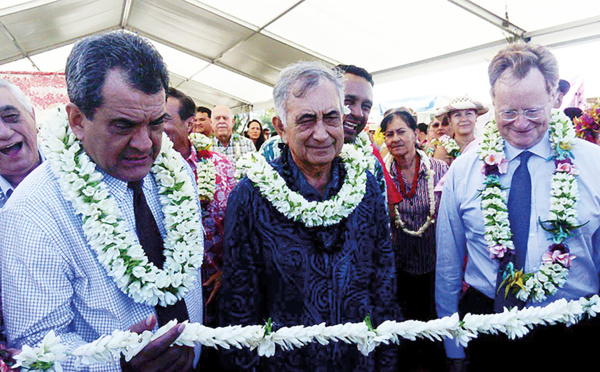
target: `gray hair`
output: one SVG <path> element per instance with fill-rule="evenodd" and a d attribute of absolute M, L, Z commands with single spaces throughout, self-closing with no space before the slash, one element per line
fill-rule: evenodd
<path fill-rule="evenodd" d="M 167 92 L 169 83 L 168 71 L 161 56 L 151 43 L 137 35 L 122 31 L 113 32 L 87 37 L 77 42 L 74 46 L 68 58 L 65 73 L 69 98 L 89 119 L 93 119 L 94 111 L 103 104 L 102 89 L 107 74 L 110 70 L 117 69 L 123 72 L 130 85 L 146 94 L 157 94 L 161 89 Z"/>
<path fill-rule="evenodd" d="M 286 121 L 287 109 L 286 105 L 290 94 L 298 98 L 303 97 L 312 90 L 326 81 L 333 83 L 339 96 L 340 104 L 340 113 L 343 114 L 344 100 L 344 83 L 343 76 L 338 69 L 333 69 L 319 62 L 309 62 L 303 61 L 289 65 L 281 71 L 279 78 L 273 89 L 273 96 L 276 111 L 285 127 Z"/>
<path fill-rule="evenodd" d="M 28 111 L 33 117 L 34 113 L 33 107 L 29 98 L 23 93 L 21 89 L 11 82 L 7 80 L 0 79 L 0 88 L 4 88 L 8 89 L 11 94 L 16 98 L 26 111 Z"/>
<path fill-rule="evenodd" d="M 548 48 L 544 46 L 530 43 L 516 43 L 508 46 L 497 53 L 490 63 L 488 70 L 489 79 L 491 87 L 491 96 L 494 97 L 494 88 L 496 83 L 500 77 L 506 70 L 510 70 L 516 78 L 523 79 L 529 72 L 533 68 L 537 68 L 542 74 L 546 83 L 546 89 L 549 94 L 554 92 L 559 79 L 559 72 L 558 63 L 555 57 Z"/>

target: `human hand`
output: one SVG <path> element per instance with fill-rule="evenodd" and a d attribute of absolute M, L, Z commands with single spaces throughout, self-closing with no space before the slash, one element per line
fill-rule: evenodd
<path fill-rule="evenodd" d="M 175 346 L 171 346 L 183 331 L 186 324 L 178 324 L 161 336 L 147 345 L 135 356 L 128 363 L 121 359 L 121 364 L 123 371 L 146 371 L 151 372 L 166 371 L 164 372 L 174 371 L 183 372 L 192 370 L 194 358 L 194 349 L 190 347 L 173 345 Z M 146 319 L 130 327 L 130 331 L 137 333 L 141 333 L 147 330 L 151 331 L 154 327 L 157 321 L 155 316 L 151 315 Z"/>

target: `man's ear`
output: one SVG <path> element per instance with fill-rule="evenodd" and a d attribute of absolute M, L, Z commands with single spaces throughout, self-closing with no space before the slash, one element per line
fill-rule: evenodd
<path fill-rule="evenodd" d="M 81 110 L 73 103 L 68 103 L 66 106 L 66 110 L 70 127 L 73 132 L 77 138 L 82 142 L 84 138 L 84 128 L 83 123 L 85 120 L 85 116 Z"/>
<path fill-rule="evenodd" d="M 186 129 L 187 134 L 190 134 L 192 131 L 195 124 L 195 116 L 192 116 L 187 119 L 183 123 Z"/>
<path fill-rule="evenodd" d="M 285 127 L 283 123 L 279 117 L 275 115 L 272 119 L 272 123 L 275 129 L 281 137 L 284 143 L 288 143 Z"/>

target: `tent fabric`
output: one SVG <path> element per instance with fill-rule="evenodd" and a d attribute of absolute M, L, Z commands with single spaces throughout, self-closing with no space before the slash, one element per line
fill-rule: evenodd
<path fill-rule="evenodd" d="M 412 89 L 418 90 L 419 84 L 411 80 L 422 78 L 429 85 L 440 71 L 458 71 L 462 78 L 454 83 L 469 88 L 469 70 L 476 71 L 471 76 L 485 81 L 480 70 L 509 39 L 529 40 L 554 47 L 598 42 L 600 38 L 600 3 L 596 0 L 503 0 L 415 0 L 347 0 L 343 2 L 328 0 L 4 0 L 0 5 L 0 71 L 61 72 L 73 43 L 83 36 L 119 29 L 140 34 L 154 43 L 163 56 L 170 72 L 172 85 L 192 97 L 198 105 L 212 106 L 223 103 L 238 112 L 266 108 L 272 105 L 271 90 L 280 71 L 290 63 L 301 60 L 318 60 L 333 65 L 339 63 L 359 65 L 372 73 L 383 100 L 450 93 L 435 91 L 435 86 L 423 87 L 429 91 L 411 93 Z M 397 86 L 389 84 L 403 81 L 403 92 L 392 95 Z"/>
<path fill-rule="evenodd" d="M 69 102 L 65 78 L 63 73 L 31 72 L 6 72 L 0 74 L 0 79 L 9 81 L 19 87 L 30 100 L 33 106 L 38 124 L 42 122 L 50 111 L 57 107 L 62 106 Z"/>

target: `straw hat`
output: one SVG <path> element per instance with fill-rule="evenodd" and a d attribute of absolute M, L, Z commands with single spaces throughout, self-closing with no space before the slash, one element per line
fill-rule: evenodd
<path fill-rule="evenodd" d="M 436 110 L 435 115 L 438 116 L 452 112 L 452 111 L 473 109 L 477 111 L 477 115 L 479 116 L 488 112 L 488 107 L 480 102 L 475 100 L 471 98 L 467 95 L 456 97 L 453 99 L 445 106 Z"/>

